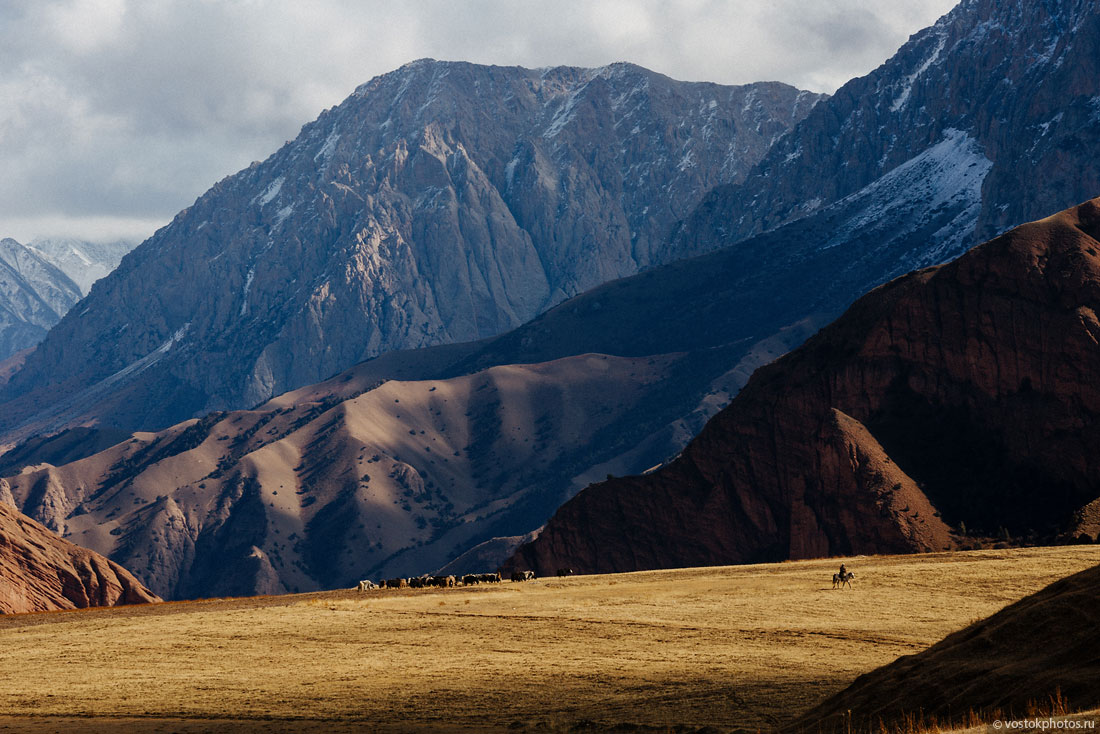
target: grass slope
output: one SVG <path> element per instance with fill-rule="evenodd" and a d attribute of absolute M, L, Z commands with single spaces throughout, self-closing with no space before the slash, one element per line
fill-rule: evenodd
<path fill-rule="evenodd" d="M 832 591 L 830 579 L 839 559 L 548 579 L 522 584 L 426 591 L 328 592 L 303 595 L 172 603 L 136 608 L 0 617 L 0 730 L 152 731 L 452 731 L 565 730 L 585 720 L 601 727 L 633 722 L 654 725 L 757 729 L 780 725 L 848 685 L 857 675 L 919 650 L 1066 575 L 1100 563 L 1100 546 L 1083 546 L 845 559 L 857 576 L 852 591 Z"/>

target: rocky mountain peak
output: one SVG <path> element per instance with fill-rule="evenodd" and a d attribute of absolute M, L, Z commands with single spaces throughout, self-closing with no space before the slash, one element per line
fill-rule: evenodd
<path fill-rule="evenodd" d="M 1096 100 L 1100 99 L 1100 14 L 1094 4 L 1078 0 L 1035 3 L 966 0 L 929 27 L 913 35 L 892 58 L 866 76 L 849 81 L 775 145 L 741 185 L 718 187 L 680 233 L 686 248 L 692 240 L 702 249 L 712 247 L 714 238 L 729 244 L 821 211 L 861 191 L 939 142 L 950 129 L 966 133 L 992 165 L 982 187 L 981 206 L 960 226 L 967 246 L 1095 195 L 1100 188 L 1100 175 L 1093 166 L 1082 169 L 1073 162 L 1091 157 L 1100 145 Z M 1021 182 L 1041 179 L 1045 184 L 1022 189 Z M 940 260 L 961 254 L 958 248 Z"/>
<path fill-rule="evenodd" d="M 421 60 L 367 82 L 340 105 L 324 112 L 270 158 L 220 182 L 137 250 L 56 328 L 7 387 L 9 429 L 48 407 L 55 428 L 96 404 L 99 417 L 124 426 L 158 427 L 209 409 L 254 404 L 286 389 L 318 381 L 364 359 L 391 350 L 478 339 L 505 331 L 575 293 L 682 255 L 667 243 L 673 224 L 693 209 L 702 192 L 723 181 L 737 180 L 820 98 L 781 84 L 731 86 L 679 82 L 626 63 L 593 70 L 564 67 L 540 70 Z M 100 400 L 125 388 L 160 397 L 138 416 L 131 412 L 136 400 Z"/>
<path fill-rule="evenodd" d="M 82 296 L 79 286 L 47 258 L 34 250 L 9 237 L 0 240 L 0 360 L 6 359 L 17 352 L 34 346 L 45 334 Z"/>
<path fill-rule="evenodd" d="M 36 238 L 28 244 L 28 248 L 58 268 L 79 286 L 81 293 L 87 295 L 93 283 L 105 276 L 116 268 L 124 255 L 133 249 L 137 243 L 129 240 L 121 240 L 101 242 L 84 240 L 73 238 Z"/>

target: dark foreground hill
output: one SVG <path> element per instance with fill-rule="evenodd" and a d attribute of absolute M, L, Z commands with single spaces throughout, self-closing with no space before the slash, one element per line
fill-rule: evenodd
<path fill-rule="evenodd" d="M 1058 533 L 1071 527 L 1076 513 L 1100 495 L 1100 392 L 1093 377 L 1100 372 L 1100 199 L 1018 228 L 946 265 L 912 273 L 871 292 L 797 351 L 756 372 L 740 395 L 711 421 L 675 462 L 649 475 L 610 480 L 587 488 L 558 511 L 536 540 L 520 548 L 509 564 L 551 574 L 560 566 L 593 573 L 850 554 L 937 550 L 954 545 L 952 526 L 1015 535 Z"/>
<path fill-rule="evenodd" d="M 0 613 L 11 613 L 153 602 L 160 600 L 134 578 L 127 570 L 96 553 L 77 546 L 56 536 L 43 526 L 18 512 L 6 502 L 0 500 Z"/>
<path fill-rule="evenodd" d="M 868 721 L 872 730 L 879 731 L 879 721 L 889 725 L 922 718 L 948 724 L 962 720 L 969 712 L 990 717 L 1020 718 L 1032 707 L 1045 712 L 1054 700 L 1065 699 L 1070 710 L 1087 710 L 1100 706 L 1100 579 L 1100 566 L 1060 580 L 991 616 L 953 634 L 920 654 L 901 657 L 895 662 L 859 677 L 851 686 L 810 711 L 786 728 L 791 732 L 845 732 L 850 715 L 853 730 L 861 730 Z"/>

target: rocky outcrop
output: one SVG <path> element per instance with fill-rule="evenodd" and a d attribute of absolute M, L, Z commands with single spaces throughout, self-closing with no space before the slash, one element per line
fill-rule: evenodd
<path fill-rule="evenodd" d="M 563 566 L 590 572 L 761 561 L 840 554 L 934 550 L 953 546 L 948 526 L 963 523 L 973 531 L 1054 532 L 1072 525 L 1075 512 L 1100 496 L 1100 432 L 1093 417 L 1100 411 L 1100 394 L 1090 376 L 1100 370 L 1100 199 L 1022 227 L 977 248 L 951 264 L 910 274 L 871 292 L 795 352 L 757 371 L 737 398 L 712 420 L 674 463 L 645 476 L 612 480 L 587 488 L 558 511 L 533 543 L 521 547 L 510 563 L 544 573 Z"/>
<path fill-rule="evenodd" d="M 10 238 L 0 239 L 0 360 L 4 360 L 19 352 L 37 344 L 45 335 L 82 296 L 79 287 L 58 268 L 31 249 Z"/>
<path fill-rule="evenodd" d="M 783 731 L 813 733 L 881 731 L 914 722 L 935 723 L 942 728 L 969 726 L 968 715 L 983 719 L 1044 718 L 1054 701 L 1065 700 L 1073 711 L 1091 710 L 1100 705 L 1100 646 L 1096 631 L 1100 616 L 1096 600 L 1100 594 L 1100 566 L 1069 576 L 983 620 L 953 634 L 920 654 L 905 656 L 888 665 L 858 677 L 852 685 L 784 727 Z"/>
<path fill-rule="evenodd" d="M 8 503 L 0 501 L 0 614 L 155 602 L 161 600 L 141 584 L 125 569 L 96 553 L 74 545 L 56 536 L 44 527 L 18 512 Z"/>
<path fill-rule="evenodd" d="M 18 436 L 95 421 L 125 428 L 158 428 L 213 409 L 249 407 L 288 389 L 316 382 L 386 351 L 485 338 L 515 327 L 554 304 L 597 285 L 682 256 L 667 244 L 672 225 L 691 211 L 707 188 L 739 178 L 822 97 L 769 82 L 738 87 L 680 82 L 626 63 L 595 69 L 560 68 L 533 70 L 422 60 L 370 81 L 339 106 L 326 111 L 272 157 L 220 182 L 124 260 L 48 338 L 4 388 L 0 430 L 38 419 Z"/>

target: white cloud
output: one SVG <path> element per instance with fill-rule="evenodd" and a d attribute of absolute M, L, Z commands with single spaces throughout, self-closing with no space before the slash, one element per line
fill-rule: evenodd
<path fill-rule="evenodd" d="M 28 239 L 87 222 L 105 237 L 112 225 L 124 229 L 169 219 L 220 178 L 270 154 L 324 108 L 337 104 L 362 82 L 421 56 L 527 66 L 595 66 L 627 60 L 680 79 L 741 83 L 769 79 L 829 93 L 850 77 L 864 74 L 888 58 L 907 37 L 948 10 L 953 0 L 890 3 L 856 0 L 807 3 L 802 0 L 569 0 L 491 0 L 394 2 L 337 0 L 56 0 L 6 0 L 0 4 L 0 235 Z"/>
<path fill-rule="evenodd" d="M 60 45 L 80 54 L 88 54 L 117 40 L 122 27 L 126 6 L 125 0 L 72 0 L 71 2 L 40 4 L 40 8 L 48 25 L 47 32 L 55 38 Z"/>

